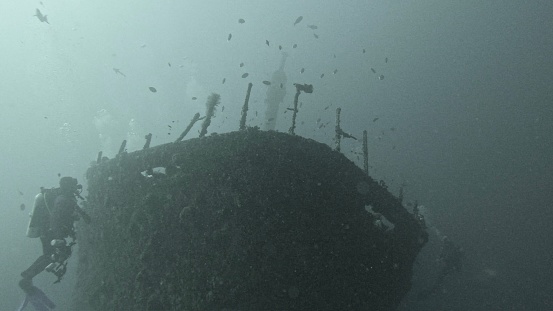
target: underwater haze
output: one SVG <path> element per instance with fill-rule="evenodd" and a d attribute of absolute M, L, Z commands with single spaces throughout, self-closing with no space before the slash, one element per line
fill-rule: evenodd
<path fill-rule="evenodd" d="M 0 109 L 1 176 L 0 181 L 0 310 L 15 310 L 25 296 L 17 284 L 21 274 L 41 253 L 40 241 L 25 236 L 33 201 L 41 186 L 56 187 L 60 176 L 74 176 L 86 187 L 85 172 L 99 152 L 112 159 L 125 139 L 127 152 L 142 149 L 147 134 L 152 132 L 152 146 L 174 141 L 197 112 L 204 116 L 206 99 L 212 92 L 222 96 L 207 134 L 237 131 L 248 83 L 253 83 L 247 125 L 265 128 L 269 122 L 277 131 L 286 132 L 291 125 L 295 83 L 314 85 L 312 94 L 301 94 L 295 134 L 334 146 L 336 108 L 341 108 L 341 129 L 360 139 L 364 130 L 368 131 L 370 176 L 385 183 L 396 196 L 403 185 L 406 204 L 418 201 L 429 225 L 430 239 L 415 264 L 412 289 L 399 310 L 552 310 L 553 199 L 553 2 L 544 0 L 526 1 L 433 0 L 411 1 L 325 0 L 285 1 L 171 1 L 107 1 L 29 0 L 0 2 Z M 416 294 L 433 283 L 441 237 L 446 236 L 464 249 L 463 270 L 448 276 L 438 291 L 423 301 Z M 35 284 L 57 303 L 57 310 L 70 310 L 78 257 L 74 255 L 69 262 L 67 276 L 57 285 L 54 275 L 44 272 L 35 278 Z M 362 168 L 361 141 L 343 139 L 341 152 Z M 185 139 L 199 136 L 197 124 Z M 274 116 L 265 113 L 271 104 Z"/>

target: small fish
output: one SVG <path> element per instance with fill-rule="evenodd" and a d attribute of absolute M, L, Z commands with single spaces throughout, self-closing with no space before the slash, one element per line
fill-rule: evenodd
<path fill-rule="evenodd" d="M 363 48 L 362 53 L 366 53 L 366 49 L 364 49 Z"/>
<path fill-rule="evenodd" d="M 322 118 L 318 118 L 316 122 L 318 123 L 316 124 L 320 123 L 321 119 Z"/>
<path fill-rule="evenodd" d="M 222 106 L 221 112 L 222 111 L 223 112 L 225 108 L 225 106 Z"/>
<path fill-rule="evenodd" d="M 268 121 L 272 121 L 276 118 L 269 118 Z"/>
<path fill-rule="evenodd" d="M 270 44 L 269 40 L 265 40 L 267 41 L 265 42 L 267 46 L 270 46 Z"/>
<path fill-rule="evenodd" d="M 278 50 L 282 50 L 282 46 L 280 44 L 278 48 L 280 49 Z"/>
<path fill-rule="evenodd" d="M 314 25 L 307 25 L 307 27 L 313 30 L 319 29 L 318 28 L 318 26 Z"/>
<path fill-rule="evenodd" d="M 299 23 L 303 20 L 303 16 L 299 16 L 296 20 L 295 19 L 294 26 Z"/>
<path fill-rule="evenodd" d="M 266 80 L 262 81 L 262 83 L 266 85 L 271 85 L 271 82 Z"/>
<path fill-rule="evenodd" d="M 323 78 L 325 74 L 324 73 L 320 75 L 320 78 Z"/>
<path fill-rule="evenodd" d="M 152 93 L 156 93 L 157 91 L 155 87 L 149 87 L 149 89 Z"/>
<path fill-rule="evenodd" d="M 336 58 L 336 54 L 333 54 L 333 58 Z"/>
<path fill-rule="evenodd" d="M 240 63 L 240 67 L 244 67 L 244 63 L 242 63 L 244 62 Z"/>
<path fill-rule="evenodd" d="M 23 192 L 18 189 L 19 194 L 22 196 L 25 194 L 21 193 Z"/>
<path fill-rule="evenodd" d="M 171 64 L 172 63 L 168 62 L 168 66 L 171 67 Z"/>
<path fill-rule="evenodd" d="M 280 88 L 282 89 L 284 85 L 282 84 L 284 83 L 280 83 Z"/>
<path fill-rule="evenodd" d="M 120 71 L 121 70 L 117 68 L 113 68 L 113 69 L 115 73 L 123 76 L 126 77 L 126 75 Z"/>
<path fill-rule="evenodd" d="M 294 44 L 293 47 L 294 49 L 297 48 L 297 44 Z"/>
<path fill-rule="evenodd" d="M 240 77 L 244 78 L 248 77 L 249 74 L 247 73 L 245 73 Z"/>
<path fill-rule="evenodd" d="M 22 211 L 25 210 L 26 207 L 25 204 L 22 203 L 20 206 L 20 210 Z"/>
<path fill-rule="evenodd" d="M 320 37 L 316 34 L 313 34 L 313 36 L 317 39 Z"/>
<path fill-rule="evenodd" d="M 323 109 L 326 110 L 331 106 L 327 106 Z"/>
<path fill-rule="evenodd" d="M 377 73 L 376 72 L 374 68 L 371 68 L 371 70 L 373 73 Z"/>
<path fill-rule="evenodd" d="M 223 85 L 226 81 L 226 78 L 223 78 L 222 83 Z"/>
<path fill-rule="evenodd" d="M 373 122 L 377 121 L 379 118 L 380 117 L 377 117 L 373 119 Z"/>
<path fill-rule="evenodd" d="M 305 71 L 305 69 L 303 68 L 301 68 L 300 72 L 302 75 Z"/>
<path fill-rule="evenodd" d="M 37 12 L 32 16 L 36 16 L 39 20 L 40 22 L 44 22 L 48 24 L 49 24 L 48 20 L 47 19 L 47 15 L 43 15 L 39 9 L 37 8 L 35 12 Z"/>
<path fill-rule="evenodd" d="M 244 24 L 245 22 L 245 20 L 241 18 L 237 21 L 241 24 Z"/>
<path fill-rule="evenodd" d="M 395 131 L 395 127 L 391 127 L 390 129 L 391 131 Z"/>
<path fill-rule="evenodd" d="M 385 63 L 388 63 L 388 57 L 385 58 Z"/>
<path fill-rule="evenodd" d="M 336 74 L 338 71 L 336 68 L 333 72 L 333 74 Z"/>
<path fill-rule="evenodd" d="M 190 99 L 194 100 L 197 100 L 197 97 L 193 97 Z"/>
<path fill-rule="evenodd" d="M 148 45 L 144 44 L 143 44 L 139 47 L 144 48 Z"/>
<path fill-rule="evenodd" d="M 167 126 L 171 129 L 172 129 L 172 126 L 170 125 Z"/>
<path fill-rule="evenodd" d="M 230 32 L 227 39 L 227 41 L 230 41 L 232 37 L 232 35 Z"/>
<path fill-rule="evenodd" d="M 381 74 L 378 78 L 380 79 L 378 80 L 384 80 L 384 75 Z"/>

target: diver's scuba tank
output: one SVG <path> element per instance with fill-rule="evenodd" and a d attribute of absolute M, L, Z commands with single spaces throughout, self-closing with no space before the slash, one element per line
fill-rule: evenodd
<path fill-rule="evenodd" d="M 56 198 L 60 191 L 59 188 L 45 189 L 41 187 L 41 192 L 35 196 L 35 200 L 34 204 L 33 209 L 30 215 L 30 219 L 26 233 L 27 237 L 32 238 L 37 238 L 39 237 L 49 230 L 50 212 L 53 206 L 55 198 Z"/>
<path fill-rule="evenodd" d="M 30 219 L 26 234 L 30 238 L 37 238 L 41 236 L 48 228 L 49 224 L 49 214 L 46 205 L 44 197 L 44 193 L 41 192 L 35 196 L 35 200 L 34 205 L 32 211 L 30 215 Z"/>

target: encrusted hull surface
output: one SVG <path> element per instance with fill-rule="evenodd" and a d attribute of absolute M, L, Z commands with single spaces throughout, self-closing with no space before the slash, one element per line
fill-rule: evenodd
<path fill-rule="evenodd" d="M 250 129 L 195 139 L 120 155 L 116 158 L 91 167 L 87 173 L 88 183 L 87 211 L 92 215 L 92 224 L 79 226 L 79 264 L 74 310 L 238 310 L 245 311 L 276 310 L 394 310 L 409 289 L 414 259 L 426 241 L 426 233 L 395 197 L 340 153 L 319 142 L 288 134 Z M 375 225 L 375 215 L 365 210 L 368 205 L 394 223 L 393 230 L 385 230 Z"/>

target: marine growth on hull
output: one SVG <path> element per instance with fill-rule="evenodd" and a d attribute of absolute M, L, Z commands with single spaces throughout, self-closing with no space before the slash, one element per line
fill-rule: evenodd
<path fill-rule="evenodd" d="M 290 134 L 245 127 L 239 131 L 185 140 L 128 153 L 122 151 L 115 159 L 99 161 L 87 171 L 88 187 L 87 208 L 93 219 L 92 225 L 79 227 L 79 256 L 78 279 L 74 303 L 77 310 L 393 310 L 409 290 L 414 259 L 426 241 L 427 236 L 421 223 L 403 208 L 400 201 L 339 152 L 322 143 Z M 380 218 L 386 218 L 390 223 L 383 225 Z"/>

